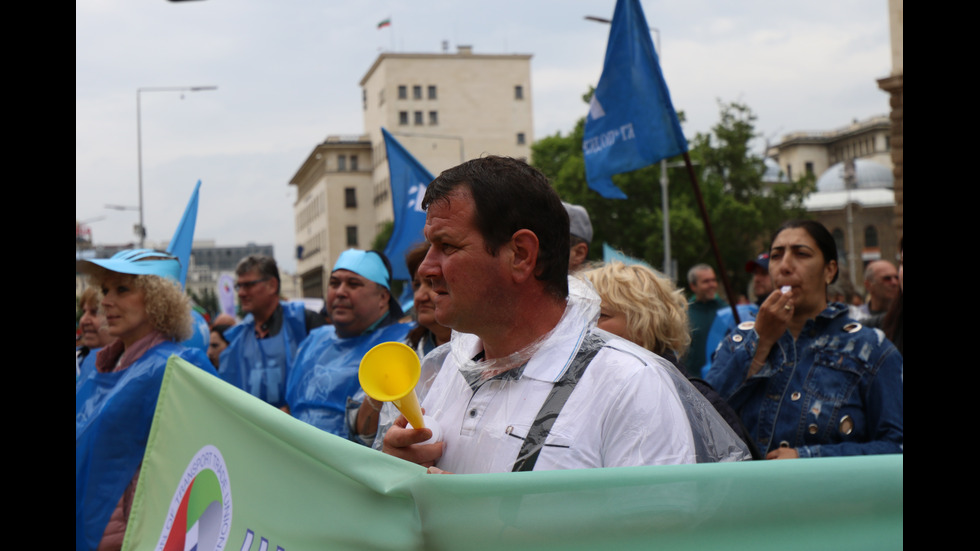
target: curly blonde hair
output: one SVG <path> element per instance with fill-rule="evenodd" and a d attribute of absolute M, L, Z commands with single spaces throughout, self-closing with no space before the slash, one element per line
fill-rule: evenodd
<path fill-rule="evenodd" d="M 96 267 L 89 277 L 91 285 L 100 289 L 104 281 L 110 274 L 131 279 L 133 288 L 142 292 L 147 315 L 154 328 L 169 339 L 178 342 L 188 339 L 192 334 L 192 321 L 190 301 L 178 282 L 153 275 L 139 275 L 121 274 Z"/>
<path fill-rule="evenodd" d="M 596 267 L 586 271 L 581 275 L 592 283 L 602 300 L 603 305 L 624 314 L 630 340 L 658 354 L 671 350 L 679 357 L 683 356 L 691 342 L 688 323 L 687 303 L 682 292 L 666 277 L 642 265 L 628 265 L 618 262 L 614 262 Z"/>

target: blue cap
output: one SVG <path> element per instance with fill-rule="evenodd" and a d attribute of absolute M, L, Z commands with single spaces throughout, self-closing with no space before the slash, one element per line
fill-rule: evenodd
<path fill-rule="evenodd" d="M 760 267 L 767 271 L 768 271 L 769 267 L 769 253 L 764 252 L 759 254 L 755 259 L 751 260 L 746 263 L 745 268 L 746 272 L 751 273 L 755 271 L 756 266 Z"/>
<path fill-rule="evenodd" d="M 76 260 L 76 270 L 83 273 L 91 274 L 96 266 L 109 271 L 123 274 L 140 275 L 152 275 L 180 282 L 180 261 L 170 253 L 149 249 L 131 249 L 120 251 L 108 259 Z"/>
<path fill-rule="evenodd" d="M 347 270 L 355 273 L 384 287 L 390 291 L 390 274 L 384 262 L 381 258 L 379 254 L 373 251 L 365 251 L 352 249 L 348 249 L 339 256 L 331 272 L 339 270 Z"/>

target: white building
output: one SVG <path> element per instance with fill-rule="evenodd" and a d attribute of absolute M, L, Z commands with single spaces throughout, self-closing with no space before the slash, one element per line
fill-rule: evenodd
<path fill-rule="evenodd" d="M 356 136 L 329 135 L 324 142 L 316 146 L 289 183 L 298 187 L 294 213 L 296 222 L 297 272 L 302 277 L 303 295 L 309 297 L 324 297 L 325 275 L 341 252 L 350 247 L 369 248 L 377 233 L 393 218 L 388 168 L 381 128 L 387 129 L 410 153 L 434 175 L 461 162 L 487 154 L 529 159 L 533 133 L 529 54 L 496 55 L 473 54 L 471 46 L 460 46 L 456 54 L 381 53 L 360 81 L 365 134 Z"/>

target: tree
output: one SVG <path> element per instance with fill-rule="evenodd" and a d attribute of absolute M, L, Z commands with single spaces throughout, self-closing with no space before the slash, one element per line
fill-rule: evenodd
<path fill-rule="evenodd" d="M 383 224 L 381 229 L 372 242 L 371 250 L 379 251 L 383 252 L 387 246 L 390 239 L 393 234 L 394 226 L 394 221 L 388 221 Z M 392 283 L 390 291 L 396 298 L 400 296 L 404 288 L 404 282 L 395 279 Z"/>
<path fill-rule="evenodd" d="M 215 291 L 209 288 L 204 288 L 200 296 L 191 289 L 187 289 L 187 293 L 195 304 L 201 307 L 208 315 L 210 319 L 214 319 L 220 312 L 220 305 Z"/>
<path fill-rule="evenodd" d="M 746 288 L 750 277 L 743 269 L 744 263 L 763 249 L 770 234 L 783 220 L 804 216 L 802 201 L 813 185 L 812 179 L 770 186 L 761 180 L 766 168 L 763 159 L 751 151 L 750 142 L 755 136 L 755 116 L 746 104 L 720 102 L 720 120 L 709 134 L 698 133 L 690 144 L 690 154 L 721 254 L 736 294 Z M 532 164 L 547 175 L 563 200 L 584 206 L 590 214 L 595 232 L 589 258 L 600 259 L 603 242 L 658 267 L 662 263 L 663 247 L 660 176 L 660 163 L 613 177 L 614 183 L 627 194 L 628 200 L 605 199 L 587 187 L 582 150 L 584 117 L 567 136 L 557 133 L 532 145 Z M 669 204 L 672 252 L 681 273 L 678 285 L 687 287 L 684 274 L 689 267 L 701 262 L 714 265 L 715 261 L 686 168 L 670 168 Z M 679 157 L 668 161 L 670 165 L 678 164 Z"/>

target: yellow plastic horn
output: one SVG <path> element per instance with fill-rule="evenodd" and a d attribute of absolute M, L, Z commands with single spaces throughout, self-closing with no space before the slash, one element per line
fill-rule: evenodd
<path fill-rule="evenodd" d="M 407 345 L 396 342 L 385 342 L 375 346 L 364 355 L 360 363 L 358 376 L 361 386 L 370 397 L 379 401 L 392 402 L 406 418 L 413 428 L 420 429 L 425 427 L 420 406 L 414 389 L 420 378 L 420 363 L 417 354 Z"/>

